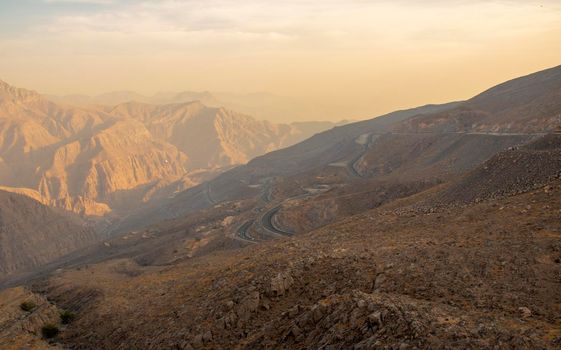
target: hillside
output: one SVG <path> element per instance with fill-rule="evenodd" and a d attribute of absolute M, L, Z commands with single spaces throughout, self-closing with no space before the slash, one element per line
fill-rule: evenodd
<path fill-rule="evenodd" d="M 42 265 L 66 254 L 96 242 L 99 238 L 92 229 L 87 228 L 79 219 L 69 217 L 23 195 L 0 191 L 0 280 L 8 275 L 29 270 Z"/>
<path fill-rule="evenodd" d="M 404 132 L 460 132 L 509 133 L 538 133 L 554 130 L 561 122 L 561 66 L 553 68 L 511 80 L 490 89 L 474 97 L 455 109 L 442 113 L 419 116 L 396 126 L 394 130 Z"/>
<path fill-rule="evenodd" d="M 340 126 L 316 135 L 296 145 L 255 158 L 245 166 L 224 173 L 203 186 L 195 187 L 177 195 L 165 205 L 130 219 L 130 227 L 176 217 L 212 206 L 215 202 L 240 200 L 259 196 L 265 183 L 276 177 L 293 177 L 306 186 L 321 184 L 334 185 L 359 182 L 367 179 L 393 182 L 412 181 L 437 183 L 446 181 L 473 169 L 498 152 L 523 144 L 541 136 L 561 124 L 559 91 L 561 84 L 561 68 L 557 67 L 513 80 L 492 88 L 465 102 L 457 102 L 441 105 L 430 105 L 396 112 L 369 120 Z M 206 194 L 211 187 L 213 201 L 209 201 Z"/>
<path fill-rule="evenodd" d="M 290 348 L 301 349 L 331 346 L 338 348 L 385 346 L 391 348 L 492 348 L 496 347 L 537 349 L 558 347 L 561 337 L 557 316 L 560 299 L 557 292 L 560 254 L 558 243 L 560 227 L 557 213 L 561 208 L 561 182 L 548 183 L 548 190 L 541 189 L 525 194 L 461 208 L 449 208 L 426 214 L 401 214 L 395 210 L 382 207 L 299 237 L 254 245 L 238 252 L 226 251 L 164 265 L 143 266 L 124 257 L 82 269 L 72 269 L 35 286 L 34 290 L 48 296 L 55 307 L 73 310 L 78 314 L 76 321 L 62 333 L 58 340 L 65 346 L 85 348 L 118 347 L 240 348 Z"/>
<path fill-rule="evenodd" d="M 44 309 L 71 310 L 77 318 L 58 335 L 56 343 L 69 348 L 291 349 L 350 348 L 424 349 L 479 348 L 557 349 L 561 343 L 559 279 L 561 272 L 560 224 L 561 200 L 561 135 L 551 131 L 551 115 L 547 113 L 531 128 L 500 129 L 503 121 L 488 110 L 488 131 L 473 127 L 457 130 L 457 113 L 477 100 L 485 100 L 487 106 L 498 106 L 493 113 L 512 110 L 503 101 L 511 90 L 526 108 L 538 108 L 546 101 L 553 106 L 560 102 L 551 96 L 557 85 L 549 82 L 549 74 L 538 73 L 490 90 L 467 102 L 416 108 L 329 130 L 296 145 L 264 155 L 156 204 L 130 214 L 117 225 L 121 233 L 108 238 L 102 243 L 60 258 L 22 278 L 5 279 L 0 286 L 11 287 L 25 282 L 27 290 L 8 289 L 1 292 L 9 301 L 22 294 L 48 302 Z M 132 116 L 120 118 L 142 124 L 150 134 L 173 129 L 206 108 L 195 102 L 161 120 L 150 113 L 152 106 L 128 104 Z M 13 340 L 31 336 L 11 327 L 1 334 Z M 409 126 L 423 124 L 426 130 L 407 130 Z M 17 324 L 26 324 L 26 318 L 9 317 Z M 517 97 L 521 86 L 529 100 Z M 528 119 L 516 115 L 512 125 Z M 35 335 L 28 341 L 41 341 Z"/>

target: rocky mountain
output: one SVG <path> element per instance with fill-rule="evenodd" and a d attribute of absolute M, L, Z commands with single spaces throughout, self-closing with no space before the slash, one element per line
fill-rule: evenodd
<path fill-rule="evenodd" d="M 91 244 L 99 240 L 99 236 L 91 228 L 87 228 L 81 220 L 50 208 L 26 196 L 10 192 L 0 191 L 0 279 L 12 274 L 31 270 L 64 255 Z"/>
<path fill-rule="evenodd" d="M 224 167 L 246 163 L 252 158 L 295 143 L 331 126 L 329 123 L 322 124 L 302 123 L 290 125 L 284 124 L 275 124 L 265 121 L 258 121 L 250 117 L 223 108 L 207 107 L 197 100 L 197 102 L 161 105 L 154 105 L 132 102 L 118 105 L 110 109 L 108 113 L 128 119 L 136 119 L 142 122 L 146 126 L 153 136 L 172 144 L 189 157 L 192 167 L 201 168 Z"/>
<path fill-rule="evenodd" d="M 36 190 L 45 202 L 53 206 L 87 215 L 101 216 L 108 213 L 121 202 L 145 197 L 149 190 L 153 190 L 165 182 L 177 181 L 185 175 L 188 162 L 187 157 L 171 145 L 155 139 L 141 123 L 133 119 L 119 118 L 98 110 L 59 106 L 30 91 L 12 88 L 4 82 L 0 87 L 0 180 L 1 186 Z"/>
<path fill-rule="evenodd" d="M 223 107 L 249 115 L 261 120 L 267 120 L 274 123 L 283 124 L 288 120 L 335 120 L 343 118 L 350 119 L 367 114 L 365 106 L 350 105 L 344 102 L 338 102 L 336 98 L 331 101 L 286 97 L 263 92 L 242 94 L 236 93 L 200 91 L 162 91 L 152 95 L 145 95 L 132 91 L 114 91 L 94 96 L 80 95 L 67 95 L 63 96 L 53 95 L 45 95 L 49 99 L 58 103 L 82 106 L 96 106 L 100 105 L 111 106 L 131 102 L 138 102 L 150 104 L 173 104 L 199 101 L 208 107 Z"/>
<path fill-rule="evenodd" d="M 98 217 L 124 215 L 138 205 L 163 199 L 203 181 L 227 168 L 244 163 L 254 157 L 295 143 L 329 127 L 329 124 L 301 124 L 302 127 L 258 121 L 246 116 L 219 107 L 208 107 L 199 102 L 159 105 L 131 102 L 111 107 L 77 107 L 55 103 L 32 91 L 16 88 L 2 82 L 0 86 L 0 185 L 9 190 L 25 189 L 25 194 L 30 194 L 44 203 L 88 216 Z M 115 101 L 124 96 L 139 97 L 124 92 L 112 95 Z"/>
<path fill-rule="evenodd" d="M 68 310 L 76 316 L 70 325 L 61 327 L 55 342 L 67 348 L 290 349 L 440 349 L 458 348 L 505 349 L 557 349 L 561 345 L 559 277 L 561 273 L 561 221 L 561 134 L 556 132 L 557 68 L 509 82 L 465 102 L 420 107 L 329 130 L 296 145 L 261 156 L 149 208 L 133 213 L 120 222 L 122 228 L 139 227 L 113 236 L 100 245 L 57 260 L 26 281 L 28 290 L 12 289 L 1 291 L 0 300 L 37 299 L 44 307 L 36 312 L 15 314 L 12 303 L 0 304 L 0 314 L 18 327 L 0 327 L 3 338 L 40 342 L 28 321 L 32 317 L 47 317 L 44 310 Z M 170 112 L 167 119 L 159 120 L 143 105 L 129 118 L 165 135 L 168 126 L 184 120 Z M 477 114 L 473 120 L 461 115 L 465 111 Z M 18 281 L 6 280 L 1 286 L 13 286 Z M 540 111 L 528 119 L 527 111 Z M 526 126 L 530 119 L 539 125 Z"/>

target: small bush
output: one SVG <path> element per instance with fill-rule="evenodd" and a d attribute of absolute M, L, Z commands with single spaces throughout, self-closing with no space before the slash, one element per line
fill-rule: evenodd
<path fill-rule="evenodd" d="M 20 309 L 26 312 L 29 312 L 36 308 L 36 304 L 32 301 L 25 301 L 20 304 Z"/>
<path fill-rule="evenodd" d="M 69 311 L 65 311 L 67 310 L 63 311 L 60 314 L 61 323 L 66 325 L 73 321 L 74 317 L 75 319 L 75 314 Z"/>
<path fill-rule="evenodd" d="M 46 324 L 41 329 L 43 337 L 48 339 L 53 338 L 57 336 L 59 332 L 59 328 L 54 324 Z"/>

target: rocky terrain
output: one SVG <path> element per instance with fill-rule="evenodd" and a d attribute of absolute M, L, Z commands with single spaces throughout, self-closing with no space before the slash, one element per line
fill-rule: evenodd
<path fill-rule="evenodd" d="M 41 331 L 43 326 L 50 323 L 57 323 L 59 320 L 59 310 L 44 298 L 22 287 L 18 287 L 10 290 L 2 291 L 0 301 L 0 307 L 3 311 L 0 317 L 0 348 L 8 350 L 55 349 L 59 349 L 62 347 L 50 345 L 42 339 Z M 22 310 L 23 303 L 28 303 L 32 309 L 28 311 Z"/>
<path fill-rule="evenodd" d="M 87 228 L 79 218 L 69 216 L 67 213 L 58 212 L 24 195 L 0 191 L 0 280 L 11 274 L 28 270 L 38 267 L 57 258 L 98 241 L 101 237 L 91 228 Z"/>
<path fill-rule="evenodd" d="M 119 259 L 69 270 L 33 287 L 33 292 L 48 296 L 55 307 L 76 311 L 77 318 L 58 338 L 57 343 L 64 347 L 91 348 L 214 348 L 436 348 L 557 348 L 561 339 L 558 287 L 561 282 L 561 252 L 559 247 L 561 182 L 554 180 L 542 188 L 523 194 L 456 208 L 446 208 L 427 213 L 402 213 L 393 206 L 384 206 L 298 237 L 254 245 L 239 251 L 224 251 L 160 266 L 142 266 L 133 260 Z"/>
<path fill-rule="evenodd" d="M 470 349 L 557 349 L 561 347 L 561 232 L 561 134 L 555 132 L 559 121 L 561 68 L 556 68 L 504 83 L 465 102 L 425 106 L 331 129 L 296 145 L 261 156 L 159 202 L 158 206 L 140 208 L 118 222 L 121 233 L 58 259 L 26 275 L 1 280 L 2 296 L 13 301 L 28 298 L 46 301 L 45 310 L 67 310 L 76 316 L 68 326 L 55 321 L 60 334 L 49 340 L 20 325 L 36 313 L 14 312 L 14 301 L 0 306 L 17 327 L 0 326 L 3 337 L 40 346 L 82 349 Z M 112 117 L 139 123 L 151 134 L 185 155 L 190 146 L 185 140 L 173 138 L 173 130 L 192 120 L 203 108 L 215 123 L 232 117 L 228 112 L 196 103 L 158 107 L 134 103 L 104 111 Z M 222 160 L 235 159 L 235 153 L 215 153 L 210 145 L 207 150 Z M 277 132 L 262 123 L 259 133 Z"/>
<path fill-rule="evenodd" d="M 471 99 L 454 109 L 441 113 L 418 116 L 396 126 L 395 130 L 403 132 L 435 132 L 454 132 L 463 131 L 497 133 L 538 133 L 547 130 L 552 130 L 561 123 L 561 108 L 558 103 L 561 95 L 561 66 L 553 68 L 511 80 L 490 89 Z"/>

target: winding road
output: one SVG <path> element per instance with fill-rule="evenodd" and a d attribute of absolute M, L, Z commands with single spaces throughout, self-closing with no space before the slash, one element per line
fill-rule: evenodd
<path fill-rule="evenodd" d="M 260 222 L 263 228 L 267 231 L 276 235 L 289 236 L 293 235 L 294 232 L 282 230 L 282 229 L 277 227 L 274 222 L 274 218 L 281 208 L 282 203 L 269 210 L 261 217 Z M 295 198 L 290 198 L 289 200 Z"/>
<path fill-rule="evenodd" d="M 246 242 L 255 243 L 260 242 L 249 234 L 249 230 L 254 224 L 258 224 L 264 232 L 274 236 L 283 236 L 285 237 L 294 235 L 296 232 L 278 227 L 278 223 L 275 223 L 275 216 L 281 209 L 284 203 L 293 200 L 310 196 L 317 194 L 318 188 L 313 189 L 304 189 L 307 193 L 284 199 L 275 206 L 269 209 L 259 217 L 245 221 L 235 232 L 235 238 Z M 544 134 L 538 133 L 534 134 L 528 133 L 500 133 L 478 132 L 446 132 L 438 133 L 430 132 L 402 133 L 398 132 L 386 133 L 380 133 L 373 132 L 369 133 L 364 133 L 354 140 L 356 143 L 362 146 L 361 152 L 347 162 L 342 161 L 338 163 L 334 163 L 329 165 L 346 167 L 351 176 L 361 178 L 365 177 L 357 169 L 357 164 L 369 150 L 376 139 L 383 135 L 408 135 L 431 134 L 451 134 L 474 135 L 503 136 L 539 136 Z M 265 203 L 264 207 L 260 207 L 255 211 L 260 212 L 266 205 L 274 200 L 271 197 L 271 183 L 267 180 L 264 184 L 261 196 L 261 201 Z M 205 191 L 209 201 L 215 204 L 210 195 L 210 185 Z M 329 186 L 325 187 L 320 187 L 326 185 L 316 185 L 321 192 L 329 190 Z"/>
<path fill-rule="evenodd" d="M 241 240 L 252 243 L 257 243 L 257 241 L 249 234 L 249 230 L 255 221 L 256 220 L 252 219 L 245 222 L 237 229 L 236 233 L 236 237 Z"/>

